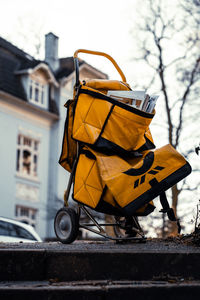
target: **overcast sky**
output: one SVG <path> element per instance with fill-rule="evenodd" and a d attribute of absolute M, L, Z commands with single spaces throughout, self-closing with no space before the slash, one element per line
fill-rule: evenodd
<path fill-rule="evenodd" d="M 75 50 L 81 48 L 106 52 L 112 56 L 120 66 L 132 88 L 135 88 L 135 82 L 144 81 L 151 73 L 147 75 L 144 62 L 138 66 L 132 59 L 138 57 L 140 53 L 136 53 L 136 44 L 140 37 L 138 33 L 134 28 L 136 22 L 143 24 L 144 22 L 146 6 L 147 1 L 133 0 L 55 0 L 0 0 L 0 36 L 10 41 L 17 46 L 35 57 L 35 46 L 38 36 L 43 43 L 39 59 L 44 59 L 44 35 L 51 31 L 59 37 L 59 57 L 73 56 Z M 112 64 L 105 59 L 86 55 L 81 55 L 82 58 L 109 75 L 111 79 L 119 79 L 117 72 L 115 74 Z M 166 5 L 176 3 L 176 0 L 170 2 L 166 0 Z M 142 13 L 144 14 L 144 19 L 138 16 Z"/>
<path fill-rule="evenodd" d="M 75 50 L 79 48 L 83 48 L 102 51 L 106 52 L 112 56 L 118 63 L 125 73 L 129 63 L 130 57 L 133 56 L 132 50 L 130 30 L 134 22 L 135 10 L 137 7 L 137 0 L 103 0 L 99 1 L 91 0 L 59 0 L 55 1 L 49 0 L 36 0 L 32 1 L 22 0 L 0 0 L 0 36 L 9 40 L 30 54 L 35 54 L 32 48 L 33 40 L 33 32 L 43 38 L 44 34 L 51 31 L 59 37 L 59 57 L 72 56 Z M 102 71 L 107 72 L 112 75 L 112 70 L 111 65 L 104 60 L 98 60 L 97 65 Z M 96 59 L 85 56 L 81 56 L 90 63 L 96 64 Z M 28 41 L 23 40 L 25 35 Z"/>

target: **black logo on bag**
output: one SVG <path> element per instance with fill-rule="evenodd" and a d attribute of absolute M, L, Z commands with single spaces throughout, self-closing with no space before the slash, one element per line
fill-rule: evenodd
<path fill-rule="evenodd" d="M 143 165 L 139 168 L 137 169 L 131 168 L 123 173 L 130 176 L 137 176 L 142 175 L 142 177 L 134 182 L 134 188 L 138 188 L 137 187 L 145 182 L 146 175 L 148 174 L 155 175 L 165 168 L 159 165 L 152 169 L 151 168 L 153 164 L 154 160 L 154 154 L 153 152 L 149 152 L 145 157 L 143 163 Z"/>
<path fill-rule="evenodd" d="M 165 168 L 161 166 L 156 166 L 156 167 L 148 172 L 146 173 L 149 174 L 156 175 L 158 173 Z M 134 183 L 134 188 L 138 188 L 137 187 L 145 182 L 146 174 L 144 175 L 139 179 L 137 179 Z"/>

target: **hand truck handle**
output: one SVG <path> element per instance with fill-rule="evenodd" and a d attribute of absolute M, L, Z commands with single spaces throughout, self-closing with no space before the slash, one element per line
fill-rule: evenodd
<path fill-rule="evenodd" d="M 109 55 L 103 52 L 87 50 L 85 49 L 79 49 L 75 51 L 74 56 L 75 71 L 76 75 L 76 87 L 78 87 L 79 83 L 79 68 L 78 53 L 83 53 L 95 55 L 106 57 L 109 61 L 110 60 L 120 75 L 122 79 L 123 82 L 126 82 L 126 78 L 122 71 L 114 59 Z"/>

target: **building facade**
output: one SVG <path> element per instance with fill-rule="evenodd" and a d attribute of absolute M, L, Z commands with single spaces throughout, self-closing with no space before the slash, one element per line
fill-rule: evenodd
<path fill-rule="evenodd" d="M 37 60 L 0 37 L 0 135 L 1 139 L 0 148 L 0 174 L 1 216 L 17 219 L 32 225 L 43 239 L 54 237 L 54 231 L 53 224 L 55 213 L 63 204 L 63 196 L 68 180 L 69 174 L 58 164 L 61 148 L 66 110 L 64 107 L 65 102 L 72 97 L 75 77 L 72 57 L 58 58 L 58 38 L 52 33 L 48 33 L 45 37 L 45 57 L 44 61 Z M 96 78 L 107 79 L 106 75 L 85 62 L 80 60 L 80 78 Z"/>

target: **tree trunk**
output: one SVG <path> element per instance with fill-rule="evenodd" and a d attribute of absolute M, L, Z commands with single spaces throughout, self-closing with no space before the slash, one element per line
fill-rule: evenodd
<path fill-rule="evenodd" d="M 177 209 L 178 201 L 179 191 L 177 185 L 177 184 L 173 186 L 172 189 L 172 207 L 174 210 L 175 215 L 177 216 Z"/>
<path fill-rule="evenodd" d="M 172 207 L 174 211 L 176 218 L 177 216 L 177 209 L 178 201 L 179 191 L 177 185 L 177 184 L 173 186 L 171 190 L 172 190 Z M 168 236 L 177 236 L 178 234 L 177 223 L 175 222 L 169 221 L 168 232 Z"/>

